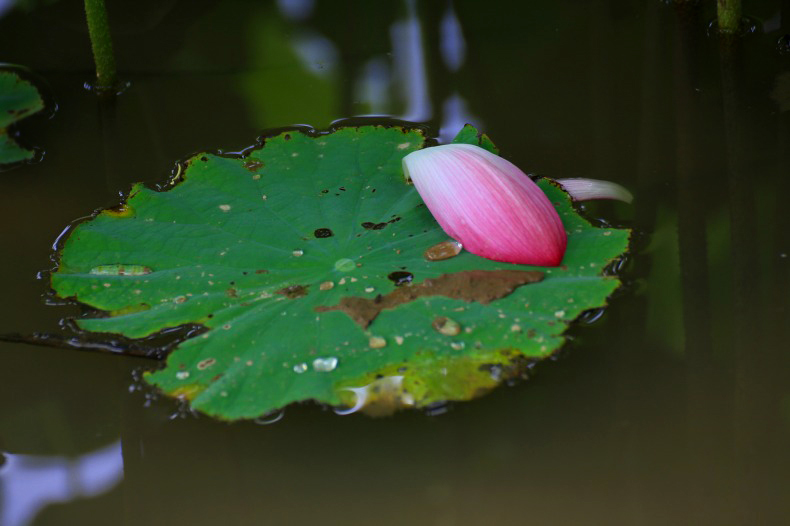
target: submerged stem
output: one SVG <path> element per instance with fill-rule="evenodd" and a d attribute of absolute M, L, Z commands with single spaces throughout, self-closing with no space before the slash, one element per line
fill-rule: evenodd
<path fill-rule="evenodd" d="M 115 61 L 108 19 L 104 0 L 85 0 L 85 10 L 97 75 L 97 91 L 113 90 L 117 82 Z"/>
<path fill-rule="evenodd" d="M 741 13 L 741 0 L 717 0 L 717 18 L 719 31 L 725 33 L 735 33 L 740 29 Z"/>

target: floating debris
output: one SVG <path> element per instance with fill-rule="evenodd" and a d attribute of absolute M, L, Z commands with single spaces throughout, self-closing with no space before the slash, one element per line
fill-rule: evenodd
<path fill-rule="evenodd" d="M 300 363 L 293 366 L 293 371 L 298 374 L 300 374 L 306 372 L 309 366 L 305 363 Z"/>
<path fill-rule="evenodd" d="M 332 289 L 334 286 L 334 282 L 332 281 L 324 281 L 326 282 L 322 282 L 319 286 L 319 290 L 323 291 Z"/>
<path fill-rule="evenodd" d="M 223 204 L 219 205 L 219 207 L 223 212 L 227 212 L 231 210 L 231 205 L 226 204 Z"/>
<path fill-rule="evenodd" d="M 304 253 L 305 252 L 301 249 L 297 249 L 292 251 L 292 253 L 294 257 L 301 257 Z"/>

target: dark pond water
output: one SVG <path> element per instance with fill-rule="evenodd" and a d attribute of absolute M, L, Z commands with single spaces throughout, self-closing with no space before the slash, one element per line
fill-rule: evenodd
<path fill-rule="evenodd" d="M 432 416 L 409 411 L 390 418 L 341 417 L 312 405 L 291 407 L 276 425 L 227 424 L 190 416 L 180 419 L 176 405 L 136 388 L 135 371 L 151 362 L 134 358 L 8 343 L 0 344 L 0 521 L 4 526 L 82 524 L 330 524 L 427 525 L 526 524 L 787 524 L 790 520 L 790 384 L 788 380 L 790 216 L 785 205 L 790 180 L 790 54 L 781 54 L 776 42 L 790 31 L 790 5 L 785 1 L 744 1 L 757 30 L 728 48 L 706 34 L 714 2 L 682 11 L 659 1 L 598 1 L 470 2 L 153 1 L 109 3 L 121 76 L 132 84 L 110 111 L 82 86 L 91 78 L 92 60 L 79 2 L 0 2 L 0 59 L 26 65 L 45 79 L 60 108 L 52 119 L 33 119 L 21 128 L 27 140 L 46 149 L 45 161 L 0 174 L 2 310 L 0 333 L 57 330 L 57 321 L 76 310 L 44 306 L 37 271 L 50 268 L 51 245 L 65 225 L 99 207 L 113 206 L 135 180 L 153 184 L 165 180 L 177 160 L 204 149 L 240 150 L 265 129 L 299 123 L 323 127 L 338 118 L 373 113 L 426 123 L 444 137 L 468 120 L 488 132 L 507 158 L 531 172 L 557 177 L 594 177 L 622 183 L 637 196 L 633 204 L 588 205 L 590 215 L 634 227 L 639 234 L 622 275 L 627 283 L 601 318 L 571 328 L 573 338 L 556 360 L 538 366 L 534 378 Z"/>

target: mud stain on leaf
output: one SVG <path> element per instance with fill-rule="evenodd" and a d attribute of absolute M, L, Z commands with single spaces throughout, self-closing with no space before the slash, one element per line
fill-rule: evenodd
<path fill-rule="evenodd" d="M 425 296 L 443 296 L 455 299 L 486 304 L 506 296 L 520 286 L 541 281 L 544 276 L 543 272 L 537 271 L 503 270 L 472 270 L 443 275 L 434 279 L 427 279 L 422 283 L 410 286 L 399 287 L 388 294 L 371 299 L 359 297 L 344 297 L 337 305 L 315 307 L 316 312 L 340 310 L 363 328 L 367 328 L 383 309 L 391 309 Z"/>

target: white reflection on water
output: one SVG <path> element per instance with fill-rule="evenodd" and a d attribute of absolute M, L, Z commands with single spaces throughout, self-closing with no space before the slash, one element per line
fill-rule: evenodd
<path fill-rule="evenodd" d="M 6 454 L 7 461 L 0 469 L 0 523 L 4 526 L 25 526 L 33 521 L 38 512 L 50 504 L 97 496 L 110 490 L 123 479 L 123 461 L 120 440 L 108 446 L 75 458 L 56 456 L 13 454 Z"/>
<path fill-rule="evenodd" d="M 285 17 L 294 20 L 303 20 L 307 18 L 311 15 L 314 8 L 315 0 L 277 0 L 278 7 Z"/>
<path fill-rule="evenodd" d="M 451 4 L 450 4 L 441 21 L 440 34 L 440 47 L 443 60 L 446 66 L 449 70 L 454 72 L 459 70 L 465 61 L 466 49 L 466 43 L 463 34 L 460 22 Z"/>
<path fill-rule="evenodd" d="M 336 70 L 339 59 L 337 50 L 331 41 L 325 37 L 315 32 L 304 31 L 296 35 L 292 41 L 293 49 L 299 57 L 305 69 L 319 76 L 325 76 Z"/>
<path fill-rule="evenodd" d="M 430 102 L 421 28 L 417 15 L 414 0 L 406 0 L 408 15 L 406 19 L 395 23 L 391 26 L 391 37 L 393 45 L 393 56 L 396 73 L 395 77 L 399 82 L 403 98 L 407 104 L 403 114 L 397 117 L 403 120 L 417 122 L 430 120 L 432 110 Z"/>
<path fill-rule="evenodd" d="M 369 105 L 369 113 L 375 115 L 384 115 L 389 111 L 390 105 L 390 97 L 389 90 L 392 79 L 389 65 L 387 60 L 384 56 L 379 56 L 368 61 L 364 66 L 363 71 L 355 86 L 355 96 L 361 102 Z"/>
<path fill-rule="evenodd" d="M 15 1 L 16 0 L 0 0 L 0 16 L 2 16 L 13 7 L 14 7 Z"/>
<path fill-rule="evenodd" d="M 442 142 L 449 143 L 462 128 L 465 124 L 469 123 L 475 126 L 478 130 L 482 129 L 481 121 L 469 112 L 467 105 L 466 100 L 456 93 L 445 99 L 442 110 L 442 121 L 439 135 Z"/>

